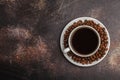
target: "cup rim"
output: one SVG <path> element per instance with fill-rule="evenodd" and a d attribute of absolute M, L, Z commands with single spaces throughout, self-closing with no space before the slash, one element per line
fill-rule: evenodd
<path fill-rule="evenodd" d="M 71 33 L 70 34 L 69 38 L 68 39 L 68 44 L 70 49 L 75 55 L 83 57 L 88 57 L 94 54 L 98 51 L 99 48 L 101 43 L 100 36 L 98 32 L 99 31 L 97 31 L 93 28 L 90 26 L 86 25 L 82 25 L 80 26 L 79 26 L 73 29 Z M 78 30 L 82 28 L 88 28 L 92 30 L 97 34 L 98 38 L 98 43 L 97 47 L 94 51 L 90 53 L 85 55 L 83 54 L 81 54 L 74 50 L 71 44 L 71 41 L 73 34 Z"/>

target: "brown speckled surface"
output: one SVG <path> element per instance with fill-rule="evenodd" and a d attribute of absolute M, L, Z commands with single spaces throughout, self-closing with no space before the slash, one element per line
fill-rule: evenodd
<path fill-rule="evenodd" d="M 120 1 L 118 0 L 0 0 L 0 73 L 0 77 L 1 79 L 10 80 L 19 80 L 20 78 L 23 80 L 102 80 L 119 80 L 120 76 L 120 36 L 120 9 L 119 11 L 120 5 Z M 59 45 L 60 33 L 61 35 L 62 30 L 67 23 L 73 19 L 74 19 L 82 16 L 89 16 L 97 19 L 101 21 L 107 28 L 110 34 L 111 42 L 111 47 L 109 52 L 105 59 L 100 63 L 94 66 L 86 68 L 83 68 L 75 66 L 67 61 L 62 54 Z M 11 78 L 4 77 L 7 76 Z"/>

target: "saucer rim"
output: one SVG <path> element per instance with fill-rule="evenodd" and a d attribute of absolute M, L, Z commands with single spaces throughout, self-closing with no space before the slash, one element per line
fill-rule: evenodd
<path fill-rule="evenodd" d="M 109 51 L 110 47 L 110 36 L 108 31 L 106 27 L 105 28 L 105 24 L 104 26 L 103 23 L 96 19 L 91 17 L 81 17 L 74 19 L 69 22 L 63 29 L 60 37 L 60 46 L 62 53 L 67 60 L 71 63 L 77 66 L 82 67 L 89 67 L 95 65 L 99 63 L 105 58 Z M 66 54 L 68 53 L 64 53 L 63 49 L 64 51 L 64 47 L 63 43 L 65 31 L 75 22 L 78 22 L 80 20 L 84 21 L 87 20 L 91 20 L 95 22 L 96 24 L 100 24 L 101 27 L 104 27 L 108 37 L 108 43 L 107 47 L 108 49 L 104 55 L 103 57 L 98 60 L 93 61 L 91 64 L 84 64 L 77 62 L 74 61 L 71 57 Z"/>

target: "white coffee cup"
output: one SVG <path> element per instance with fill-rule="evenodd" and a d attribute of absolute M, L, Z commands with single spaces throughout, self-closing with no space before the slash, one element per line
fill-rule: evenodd
<path fill-rule="evenodd" d="M 70 46 L 64 49 L 64 53 L 66 53 L 70 51 L 71 51 L 76 55 L 83 57 L 87 57 L 92 55 L 96 53 L 100 46 L 100 44 L 101 42 L 99 33 L 93 28 L 91 26 L 85 25 L 81 25 L 83 26 L 79 26 L 75 28 L 74 28 L 70 34 L 69 38 L 68 39 L 68 45 Z M 98 44 L 95 50 L 92 52 L 88 54 L 81 54 L 74 50 L 74 49 L 71 43 L 72 38 L 74 34 L 77 30 L 82 29 L 83 28 L 88 28 L 95 32 L 98 38 Z M 79 43 L 78 45 L 80 45 Z M 87 46 L 87 45 L 86 44 L 86 46 Z"/>

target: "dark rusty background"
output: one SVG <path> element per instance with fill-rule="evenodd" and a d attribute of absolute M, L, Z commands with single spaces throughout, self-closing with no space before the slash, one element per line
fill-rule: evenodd
<path fill-rule="evenodd" d="M 119 11 L 120 5 L 120 1 L 118 0 L 0 0 L 0 79 L 9 80 L 64 80 L 115 80 L 119 80 L 120 78 L 120 36 L 120 21 L 120 9 Z M 86 68 L 83 68 L 75 66 L 68 62 L 63 56 L 59 46 L 59 41 L 62 30 L 67 23 L 72 20 L 78 17 L 82 17 L 83 16 L 89 16 L 97 19 L 101 21 L 107 28 L 110 34 L 111 42 L 111 47 L 109 52 L 105 59 L 100 63 L 94 66 Z"/>

